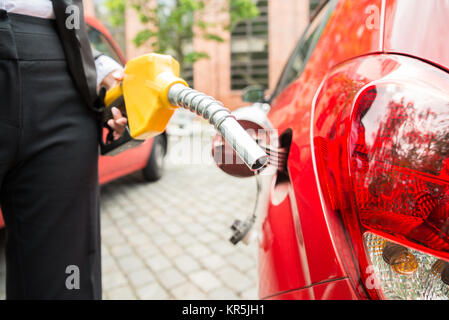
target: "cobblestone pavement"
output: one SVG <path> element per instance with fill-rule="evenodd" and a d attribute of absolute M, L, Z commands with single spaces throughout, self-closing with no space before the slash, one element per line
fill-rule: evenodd
<path fill-rule="evenodd" d="M 155 183 L 144 183 L 138 173 L 122 178 L 102 187 L 101 193 L 102 203 L 103 277 L 104 299 L 257 299 L 257 289 L 256 244 L 233 246 L 228 240 L 231 234 L 229 227 L 236 218 L 243 219 L 250 215 L 254 205 L 256 188 L 254 178 L 238 179 L 226 175 L 213 165 L 168 164 L 162 179 Z M 0 297 L 4 299 L 4 265 L 2 252 L 0 266 Z"/>

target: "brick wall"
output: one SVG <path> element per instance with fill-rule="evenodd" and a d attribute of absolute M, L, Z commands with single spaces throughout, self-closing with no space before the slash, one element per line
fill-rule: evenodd
<path fill-rule="evenodd" d="M 307 26 L 309 17 L 309 5 L 308 1 L 288 0 L 271 0 L 269 3 L 269 63 L 270 85 L 270 91 L 274 89 L 285 64 L 301 35 Z"/>
<path fill-rule="evenodd" d="M 127 45 L 126 50 L 126 54 L 128 59 L 147 53 L 151 52 L 151 48 L 149 44 L 142 46 L 138 48 L 134 45 L 133 40 L 139 31 L 141 31 L 144 27 L 149 28 L 155 27 L 150 25 L 145 26 L 141 23 L 138 17 L 136 10 L 129 8 L 126 13 L 126 27 L 125 25 L 126 41 Z M 148 2 L 150 6 L 157 4 L 157 0 L 152 0 Z"/>
<path fill-rule="evenodd" d="M 84 0 L 83 3 L 85 14 L 89 15 L 90 16 L 95 16 L 95 9 L 94 0 Z"/>

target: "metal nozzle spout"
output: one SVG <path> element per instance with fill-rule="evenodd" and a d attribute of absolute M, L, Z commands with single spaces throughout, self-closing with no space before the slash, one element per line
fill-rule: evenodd
<path fill-rule="evenodd" d="M 181 107 L 191 111 L 209 121 L 223 137 L 232 147 L 239 156 L 251 170 L 255 171 L 259 170 L 265 166 L 268 160 L 268 156 L 250 135 L 244 130 L 231 113 L 223 104 L 213 98 L 190 88 L 182 84 L 175 84 L 169 89 L 168 98 L 173 105 Z"/>

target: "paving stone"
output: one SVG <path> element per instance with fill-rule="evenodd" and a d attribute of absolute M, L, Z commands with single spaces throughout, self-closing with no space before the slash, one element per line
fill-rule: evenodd
<path fill-rule="evenodd" d="M 165 231 L 166 229 L 167 234 L 172 235 L 170 236 L 175 236 L 184 232 L 184 228 L 179 225 L 174 223 L 170 223 L 170 224 L 164 226 Z"/>
<path fill-rule="evenodd" d="M 161 254 L 156 254 L 156 255 L 148 257 L 145 261 L 148 266 L 155 272 L 157 272 L 168 268 L 172 266 L 171 262 L 167 258 L 167 257 Z"/>
<path fill-rule="evenodd" d="M 202 243 L 207 245 L 213 242 L 215 242 L 219 240 L 219 237 L 215 234 L 211 232 L 207 232 L 206 230 L 206 232 L 196 235 L 196 238 Z"/>
<path fill-rule="evenodd" d="M 168 299 L 169 297 L 168 292 L 157 283 L 151 283 L 137 290 L 137 297 L 142 300 L 161 300 Z"/>
<path fill-rule="evenodd" d="M 188 255 L 184 254 L 174 258 L 174 262 L 176 266 L 179 270 L 185 274 L 188 274 L 201 268 L 200 264 L 197 261 L 197 260 Z"/>
<path fill-rule="evenodd" d="M 237 292 L 242 292 L 248 289 L 253 285 L 253 281 L 247 276 L 243 273 L 233 267 L 227 267 L 216 271 L 219 277 L 228 287 Z"/>
<path fill-rule="evenodd" d="M 101 232 L 102 237 L 110 237 L 116 235 L 120 233 L 118 228 L 114 225 L 110 225 L 106 227 L 102 227 Z"/>
<path fill-rule="evenodd" d="M 186 225 L 185 224 L 195 223 L 194 222 L 195 220 L 191 217 L 186 215 L 180 215 L 177 220 L 178 222 L 178 223 Z"/>
<path fill-rule="evenodd" d="M 257 266 L 256 268 L 248 270 L 247 269 L 246 275 L 252 280 L 255 285 L 256 283 L 255 287 L 257 287 L 258 279 L 258 273 Z"/>
<path fill-rule="evenodd" d="M 220 240 L 213 243 L 209 244 L 209 248 L 210 247 L 212 251 L 224 256 L 231 254 L 236 251 L 235 246 L 234 246 L 228 241 L 226 241 Z"/>
<path fill-rule="evenodd" d="M 133 219 L 127 215 L 126 216 L 120 217 L 121 218 L 115 220 L 115 226 L 120 229 L 120 232 L 124 234 L 128 234 L 127 230 L 129 229 L 131 230 L 135 228 L 135 225 Z"/>
<path fill-rule="evenodd" d="M 189 275 L 190 280 L 205 292 L 208 292 L 214 289 L 221 287 L 223 285 L 221 281 L 209 271 L 205 270 L 201 270 L 193 273 Z"/>
<path fill-rule="evenodd" d="M 134 249 L 141 258 L 145 259 L 151 256 L 153 256 L 160 253 L 160 251 L 158 247 L 151 243 L 147 243 L 139 246 L 134 247 Z"/>
<path fill-rule="evenodd" d="M 174 268 L 170 268 L 165 270 L 158 272 L 157 277 L 160 282 L 165 288 L 170 289 L 171 289 L 185 282 L 186 280 L 185 276 L 182 275 L 179 271 Z"/>
<path fill-rule="evenodd" d="M 132 245 L 133 246 L 139 246 L 144 245 L 151 242 L 147 235 L 140 231 L 138 231 L 138 233 L 128 236 L 128 243 Z"/>
<path fill-rule="evenodd" d="M 216 222 L 217 223 L 213 223 L 207 224 L 207 226 L 206 227 L 214 233 L 219 234 L 223 233 L 228 231 L 229 227 L 227 224 Z"/>
<path fill-rule="evenodd" d="M 207 297 L 198 287 L 191 283 L 186 282 L 170 291 L 174 298 L 180 300 L 202 300 L 207 299 Z"/>
<path fill-rule="evenodd" d="M 155 244 L 162 246 L 167 243 L 171 241 L 171 238 L 165 234 L 161 233 L 154 235 L 152 238 Z"/>
<path fill-rule="evenodd" d="M 215 300 L 237 300 L 240 298 L 239 297 L 235 292 L 230 289 L 225 287 L 220 287 L 222 288 L 213 289 L 215 290 L 210 291 L 208 295 L 210 299 Z"/>
<path fill-rule="evenodd" d="M 120 270 L 115 260 L 115 259 L 110 256 L 106 258 L 102 258 L 102 270 L 103 274 L 113 272 L 120 271 Z"/>
<path fill-rule="evenodd" d="M 107 235 L 102 234 L 102 240 L 105 244 L 109 246 L 120 245 L 126 243 L 126 239 L 121 235 L 117 233 L 113 234 Z"/>
<path fill-rule="evenodd" d="M 120 267 L 123 271 L 128 273 L 133 271 L 139 269 L 144 266 L 144 264 L 142 260 L 136 256 L 132 255 L 133 256 L 128 256 L 118 259 L 118 263 Z"/>
<path fill-rule="evenodd" d="M 108 292 L 108 299 L 113 300 L 135 300 L 136 296 L 132 290 L 129 286 L 122 286 L 124 287 L 120 287 L 112 289 Z"/>
<path fill-rule="evenodd" d="M 165 211 L 164 214 L 158 215 L 153 217 L 153 220 L 158 224 L 162 226 L 166 225 L 167 224 L 171 223 L 172 218 L 169 216 L 165 214 Z"/>
<path fill-rule="evenodd" d="M 155 281 L 155 278 L 152 272 L 147 268 L 143 268 L 129 273 L 128 276 L 129 281 L 134 288 L 138 288 Z"/>
<path fill-rule="evenodd" d="M 176 235 L 175 239 L 180 245 L 184 247 L 184 248 L 193 244 L 197 243 L 197 241 L 194 236 L 193 236 L 189 234 L 181 234 L 177 236 Z"/>
<path fill-rule="evenodd" d="M 135 223 L 140 226 L 145 226 L 152 223 L 151 219 L 149 217 L 145 216 L 139 216 L 139 217 L 135 219 Z M 142 210 L 142 205 L 141 208 Z"/>
<path fill-rule="evenodd" d="M 114 257 L 123 257 L 131 255 L 134 253 L 133 248 L 128 245 L 120 244 L 122 245 L 118 245 L 114 246 L 110 249 L 111 253 Z M 104 260 L 103 263 L 104 265 Z"/>
<path fill-rule="evenodd" d="M 128 282 L 126 278 L 123 274 L 122 272 L 118 271 L 119 272 L 115 272 L 103 273 L 102 278 L 102 284 L 103 290 L 107 290 L 122 286 L 128 284 Z"/>
<path fill-rule="evenodd" d="M 253 285 L 253 287 L 247 290 L 243 291 L 241 295 L 241 299 L 248 300 L 258 300 L 258 291 L 257 287 L 254 287 Z"/>
<path fill-rule="evenodd" d="M 227 263 L 220 255 L 216 254 L 210 254 L 212 255 L 208 255 L 200 259 L 201 264 L 207 269 L 211 270 L 215 270 L 221 267 L 226 266 Z"/>
<path fill-rule="evenodd" d="M 235 267 L 241 271 L 245 271 L 251 269 L 255 269 L 255 262 L 254 258 L 240 252 L 236 252 L 227 256 L 226 259 L 229 262 Z"/>
<path fill-rule="evenodd" d="M 115 220 L 117 221 L 118 219 L 126 217 L 127 213 L 122 210 L 113 210 L 115 211 L 110 211 L 110 217 L 111 217 Z"/>
<path fill-rule="evenodd" d="M 137 226 L 132 224 L 133 225 L 131 225 L 124 227 L 122 226 L 120 229 L 121 233 L 125 235 L 127 237 L 140 233 L 141 231 Z"/>
<path fill-rule="evenodd" d="M 162 227 L 152 221 L 147 225 L 143 226 L 142 225 L 140 226 L 143 231 L 147 234 L 151 236 L 153 236 L 153 235 L 163 231 Z"/>
<path fill-rule="evenodd" d="M 207 231 L 205 227 L 204 227 L 198 223 L 192 223 L 190 224 L 185 226 L 185 229 L 191 234 L 195 236 L 199 235 L 206 232 Z"/>
<path fill-rule="evenodd" d="M 196 244 L 187 248 L 186 251 L 196 258 L 200 258 L 208 255 L 212 253 L 211 252 L 209 248 L 202 244 Z"/>
<path fill-rule="evenodd" d="M 170 243 L 164 244 L 161 248 L 162 252 L 169 258 L 174 258 L 184 253 L 185 250 L 178 244 L 176 242 L 172 241 Z"/>

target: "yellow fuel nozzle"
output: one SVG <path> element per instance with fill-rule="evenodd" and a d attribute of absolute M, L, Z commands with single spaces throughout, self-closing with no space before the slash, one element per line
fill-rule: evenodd
<path fill-rule="evenodd" d="M 188 86 L 183 79 L 179 78 L 179 63 L 170 56 L 157 54 L 147 54 L 131 60 L 126 65 L 122 82 L 117 86 L 108 91 L 105 98 L 105 103 L 107 107 L 111 106 L 119 99 L 124 98 L 129 125 L 130 136 L 135 139 L 146 139 L 159 134 L 164 131 L 177 106 L 171 104 L 168 99 L 168 91 L 171 86 L 178 83 Z"/>
<path fill-rule="evenodd" d="M 213 98 L 189 88 L 186 82 L 179 77 L 179 63 L 170 56 L 157 54 L 147 54 L 129 61 L 125 67 L 123 80 L 120 85 L 108 91 L 105 98 L 106 107 L 114 106 L 120 100 L 124 100 L 129 126 L 129 135 L 135 139 L 145 139 L 162 133 L 165 129 L 176 108 L 182 107 L 191 111 L 209 121 L 231 146 L 251 170 L 258 170 L 265 166 L 268 160 L 268 156 L 235 119 L 228 109 L 224 108 L 222 104 Z"/>

